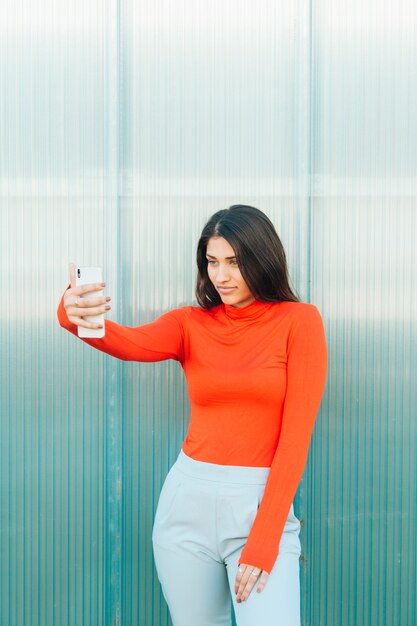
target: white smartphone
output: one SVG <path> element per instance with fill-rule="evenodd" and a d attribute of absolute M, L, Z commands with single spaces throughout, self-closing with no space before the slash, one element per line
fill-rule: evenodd
<path fill-rule="evenodd" d="M 102 283 L 102 267 L 83 267 L 76 265 L 76 286 L 80 286 L 84 284 L 98 283 Z M 104 328 L 97 328 L 97 329 L 78 326 L 78 336 L 82 338 L 101 338 L 105 336 L 105 326 L 104 313 L 96 315 L 88 316 L 84 318 L 86 322 L 101 324 Z M 98 297 L 103 296 L 103 290 L 97 290 L 80 295 L 80 298 Z"/>

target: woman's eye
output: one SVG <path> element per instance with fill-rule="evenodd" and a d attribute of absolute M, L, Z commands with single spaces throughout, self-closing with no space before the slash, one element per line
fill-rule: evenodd
<path fill-rule="evenodd" d="M 207 264 L 210 265 L 216 265 L 217 263 L 217 261 L 213 260 L 207 260 Z M 238 267 L 238 262 L 235 260 L 229 262 L 230 265 Z"/>

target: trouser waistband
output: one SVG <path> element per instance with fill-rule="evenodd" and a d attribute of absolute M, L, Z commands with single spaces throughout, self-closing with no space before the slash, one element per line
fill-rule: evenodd
<path fill-rule="evenodd" d="M 257 467 L 226 465 L 222 465 L 195 460 L 190 457 L 181 450 L 175 463 L 175 468 L 187 476 L 209 481 L 245 484 L 265 484 L 269 474 L 270 467 Z"/>

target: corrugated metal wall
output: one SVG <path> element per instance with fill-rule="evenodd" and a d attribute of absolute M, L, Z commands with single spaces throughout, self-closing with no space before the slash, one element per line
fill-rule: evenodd
<path fill-rule="evenodd" d="M 179 364 L 121 363 L 80 343 L 58 326 L 55 311 L 68 281 L 68 261 L 102 265 L 113 305 L 108 317 L 130 326 L 142 323 L 173 307 L 194 301 L 195 244 L 203 224 L 214 211 L 237 202 L 253 204 L 271 216 L 286 248 L 293 280 L 302 297 L 320 307 L 329 345 L 329 376 L 308 463 L 294 506 L 302 520 L 302 619 L 304 626 L 413 626 L 417 621 L 416 600 L 416 374 L 417 261 L 416 112 L 417 10 L 414 2 L 316 0 L 292 2 L 124 0 L 7 2 L 0 4 L 0 261 L 1 430 L 0 447 L 0 624 L 10 626 L 114 625 L 164 626 L 170 623 L 152 561 L 151 525 L 161 485 L 179 450 L 187 425 L 189 403 Z"/>

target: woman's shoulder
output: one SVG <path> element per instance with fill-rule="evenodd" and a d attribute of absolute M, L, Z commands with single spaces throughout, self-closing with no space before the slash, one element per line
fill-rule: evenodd
<path fill-rule="evenodd" d="M 217 320 L 219 316 L 221 317 L 222 308 L 221 304 L 210 309 L 206 309 L 197 304 L 188 304 L 171 309 L 168 314 L 177 319 L 183 326 L 190 325 L 205 325 Z"/>
<path fill-rule="evenodd" d="M 179 321 L 186 321 L 194 318 L 203 316 L 207 316 L 211 311 L 204 309 L 197 305 L 182 305 L 170 309 L 164 314 L 169 317 L 175 318 Z"/>
<path fill-rule="evenodd" d="M 304 321 L 322 319 L 321 313 L 316 304 L 299 301 L 283 301 L 277 304 L 277 308 L 281 313 L 287 314 L 290 319 Z"/>
<path fill-rule="evenodd" d="M 301 301 L 283 301 L 277 304 L 284 309 L 287 309 L 296 313 L 303 314 L 301 313 L 308 312 L 314 310 L 318 311 L 318 307 L 315 304 Z"/>

